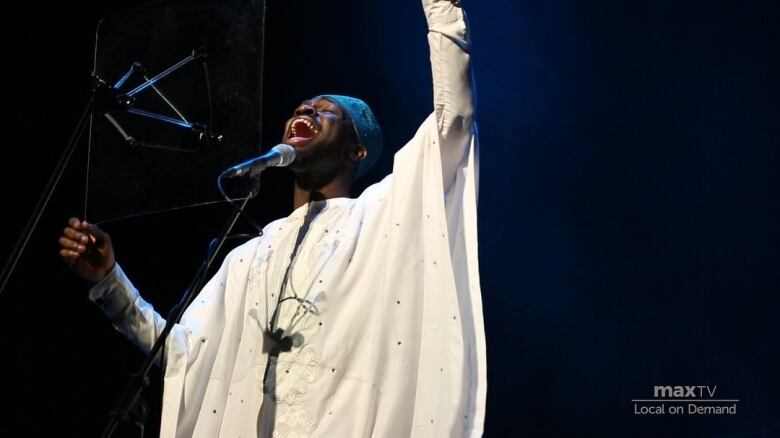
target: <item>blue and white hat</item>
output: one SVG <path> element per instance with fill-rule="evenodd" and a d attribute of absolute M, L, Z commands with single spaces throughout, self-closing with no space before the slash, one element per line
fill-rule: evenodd
<path fill-rule="evenodd" d="M 371 109 L 363 100 L 356 98 L 347 96 L 331 94 L 317 96 L 315 99 L 324 98 L 339 105 L 347 114 L 351 120 L 359 143 L 366 148 L 367 152 L 366 158 L 360 162 L 355 174 L 355 179 L 360 178 L 380 159 L 383 145 L 381 129 Z"/>

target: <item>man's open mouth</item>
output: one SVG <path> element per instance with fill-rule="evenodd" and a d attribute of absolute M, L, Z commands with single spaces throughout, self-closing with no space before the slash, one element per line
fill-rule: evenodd
<path fill-rule="evenodd" d="M 305 118 L 296 118 L 290 125 L 287 137 L 288 142 L 293 145 L 299 143 L 307 141 L 315 137 L 319 132 L 318 127 L 311 121 Z"/>

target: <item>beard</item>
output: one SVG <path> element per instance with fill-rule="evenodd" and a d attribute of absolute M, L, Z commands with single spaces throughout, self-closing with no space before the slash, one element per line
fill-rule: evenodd
<path fill-rule="evenodd" d="M 346 148 L 344 143 L 340 141 L 331 141 L 326 143 L 313 143 L 297 151 L 295 160 L 290 164 L 289 169 L 293 171 L 297 182 L 300 187 L 306 190 L 315 190 L 320 188 L 332 181 L 349 166 L 349 161 L 346 157 Z"/>

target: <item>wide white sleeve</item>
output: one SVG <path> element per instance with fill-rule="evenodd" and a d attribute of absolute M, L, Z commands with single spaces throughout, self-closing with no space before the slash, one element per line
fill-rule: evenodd
<path fill-rule="evenodd" d="M 141 295 L 117 263 L 109 274 L 90 289 L 89 294 L 90 300 L 97 304 L 112 322 L 114 327 L 147 354 L 166 325 L 166 320 Z M 188 307 L 182 318 L 181 322 L 175 325 L 166 343 L 166 349 L 170 354 L 170 346 L 180 350 L 189 351 L 190 347 L 189 337 L 200 336 L 206 323 L 210 327 L 222 324 L 220 306 L 224 301 L 225 290 L 224 284 L 233 251 L 225 259 L 219 270 L 198 293 L 192 305 Z"/>
<path fill-rule="evenodd" d="M 470 63 L 470 40 L 466 18 L 458 0 L 422 0 L 428 27 L 428 36 L 432 73 L 434 110 L 441 143 L 440 147 L 442 166 L 443 186 L 446 193 L 455 180 L 458 169 L 463 166 L 468 153 L 473 131 L 475 101 L 472 75 Z"/>
<path fill-rule="evenodd" d="M 90 289 L 89 294 L 90 300 L 97 304 L 112 322 L 115 328 L 140 348 L 145 354 L 150 351 L 155 341 L 164 328 L 166 323 L 165 319 L 156 311 L 151 304 L 144 300 L 117 262 L 109 274 Z"/>

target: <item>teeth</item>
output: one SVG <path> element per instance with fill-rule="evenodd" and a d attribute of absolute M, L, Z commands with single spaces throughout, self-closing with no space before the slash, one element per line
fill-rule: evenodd
<path fill-rule="evenodd" d="M 295 127 L 299 122 L 304 124 L 316 134 L 318 133 L 318 131 L 315 125 L 306 119 L 298 119 L 294 120 L 291 126 L 291 132 L 293 137 L 297 136 L 296 130 Z"/>

